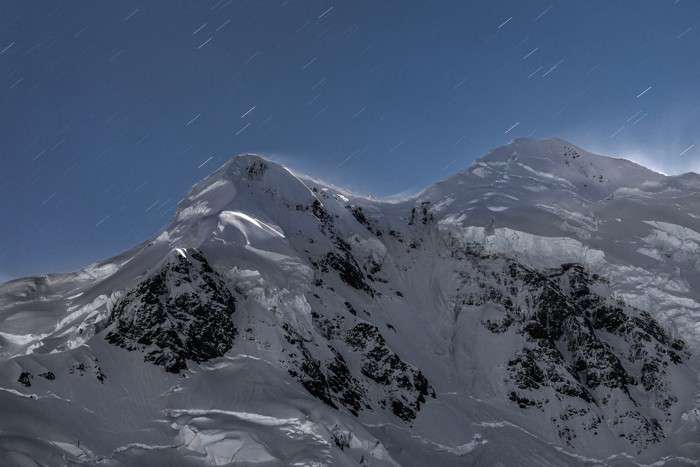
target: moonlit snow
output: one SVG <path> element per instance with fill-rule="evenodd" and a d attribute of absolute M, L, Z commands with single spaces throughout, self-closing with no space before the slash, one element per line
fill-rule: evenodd
<path fill-rule="evenodd" d="M 697 465 L 700 460 L 697 351 L 700 347 L 700 175 L 665 176 L 628 161 L 593 154 L 564 141 L 518 139 L 487 154 L 471 166 L 405 200 L 385 202 L 343 192 L 256 155 L 235 156 L 191 189 L 179 204 L 173 221 L 153 238 L 121 254 L 75 272 L 17 279 L 0 285 L 0 462 L 3 466 L 66 465 L 147 466 L 257 465 L 474 466 Z M 203 31 L 199 49 L 212 41 Z M 332 5 L 319 18 L 334 14 Z M 314 56 L 303 67 L 314 67 Z"/>

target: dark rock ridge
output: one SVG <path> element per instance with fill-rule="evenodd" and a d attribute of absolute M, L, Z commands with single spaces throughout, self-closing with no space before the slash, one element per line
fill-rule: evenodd
<path fill-rule="evenodd" d="M 186 361 L 202 362 L 222 355 L 232 347 L 236 331 L 232 319 L 235 308 L 235 300 L 222 279 L 210 266 L 202 253 L 195 249 L 178 249 L 171 253 L 164 265 L 158 271 L 142 281 L 125 295 L 113 308 L 106 341 L 129 350 L 145 351 L 145 360 L 164 366 L 167 371 L 178 372 L 188 367 Z"/>
<path fill-rule="evenodd" d="M 489 304 L 495 305 L 502 311 L 498 319 L 485 319 L 482 323 L 489 331 L 504 338 L 514 333 L 524 338 L 524 345 L 507 363 L 506 383 L 510 388 L 508 398 L 522 409 L 548 413 L 563 443 L 571 445 L 576 435 L 574 424 L 598 436 L 604 423 L 617 436 L 625 438 L 640 451 L 665 437 L 664 428 L 672 422 L 672 408 L 678 401 L 671 388 L 670 369 L 689 358 L 684 341 L 672 338 L 647 312 L 636 309 L 613 297 L 605 279 L 589 272 L 580 264 L 564 264 L 556 270 L 538 271 L 503 256 L 485 253 L 479 245 L 472 245 L 465 248 L 454 248 L 451 254 L 466 266 L 459 271 L 461 282 L 454 297 L 458 309 Z"/>
<path fill-rule="evenodd" d="M 357 318 L 357 312 L 349 301 L 344 301 L 344 310 L 338 315 L 327 309 L 312 312 L 313 322 L 317 334 L 307 337 L 290 323 L 283 322 L 284 338 L 291 347 L 287 352 L 288 360 L 283 362 L 294 377 L 315 397 L 334 408 L 343 407 L 357 417 L 362 410 L 386 409 L 408 424 L 413 421 L 428 397 L 435 397 L 435 391 L 419 369 L 401 359 L 390 347 L 376 326 Z M 341 236 L 335 218 L 318 198 L 325 195 L 312 189 L 316 195 L 309 208 L 300 207 L 296 210 L 310 211 L 318 223 L 319 229 L 332 249 L 320 257 L 309 256 L 309 261 L 317 272 L 315 286 L 323 286 L 323 274 L 336 273 L 345 286 L 365 293 L 372 299 L 381 295 L 370 283 L 387 281 L 376 276 L 382 265 L 357 259 L 350 243 Z M 376 236 L 382 237 L 381 229 L 375 228 L 360 206 L 345 205 L 355 220 Z"/>
<path fill-rule="evenodd" d="M 392 351 L 376 326 L 349 316 L 347 320 L 341 316 L 331 320 L 314 313 L 314 323 L 320 331 L 325 344 L 321 351 L 317 350 L 320 345 L 316 340 L 305 338 L 288 323 L 283 324 L 285 340 L 294 347 L 288 352 L 289 360 L 285 362 L 291 375 L 297 379 L 308 392 L 331 407 L 338 408 L 343 407 L 357 417 L 362 410 L 386 409 L 405 422 L 410 422 L 415 419 L 427 397 L 435 398 L 435 391 L 420 370 L 402 360 L 396 353 Z"/>
<path fill-rule="evenodd" d="M 18 378 L 17 382 L 21 384 L 26 387 L 30 387 L 31 385 L 31 381 L 33 377 L 32 373 L 25 371 L 23 371 Z"/>
<path fill-rule="evenodd" d="M 382 401 L 382 405 L 389 403 L 394 414 L 405 421 L 413 420 L 428 396 L 435 397 L 435 392 L 421 371 L 401 360 L 398 355 L 391 350 L 377 327 L 365 322 L 360 322 L 347 332 L 345 336 L 345 341 L 356 352 L 360 353 L 361 367 L 362 374 L 376 383 L 388 388 L 389 399 Z"/>

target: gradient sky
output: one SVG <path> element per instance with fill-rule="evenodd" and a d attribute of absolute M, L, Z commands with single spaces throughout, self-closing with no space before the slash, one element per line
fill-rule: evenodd
<path fill-rule="evenodd" d="M 257 152 L 333 183 L 378 196 L 415 191 L 462 168 L 492 148 L 520 136 L 561 137 L 592 151 L 624 156 L 666 173 L 700 170 L 700 2 L 695 0 L 516 0 L 512 1 L 278 0 L 47 1 L 2 0 L 0 20 L 0 280 L 30 274 L 70 270 L 117 253 L 148 238 L 168 222 L 176 204 L 192 184 L 237 152 Z"/>

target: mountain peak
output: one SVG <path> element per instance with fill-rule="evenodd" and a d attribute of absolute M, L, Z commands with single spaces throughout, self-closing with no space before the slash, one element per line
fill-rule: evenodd
<path fill-rule="evenodd" d="M 260 155 L 245 153 L 233 157 L 210 175 L 193 186 L 187 197 L 179 203 L 175 219 L 177 223 L 216 214 L 227 209 L 235 201 L 251 208 L 261 203 L 263 199 L 270 196 L 285 199 L 287 203 L 305 201 L 314 196 L 308 187 L 287 168 Z"/>
<path fill-rule="evenodd" d="M 549 186 L 553 184 L 561 188 L 581 194 L 587 198 L 598 199 L 607 195 L 622 187 L 636 187 L 648 182 L 660 181 L 664 176 L 631 161 L 624 159 L 599 155 L 585 150 L 565 140 L 554 138 L 539 140 L 519 138 L 507 145 L 496 148 L 484 156 L 476 160 L 474 164 L 462 174 L 474 175 L 479 178 L 490 178 L 486 175 L 493 175 L 501 181 L 539 181 Z"/>
<path fill-rule="evenodd" d="M 596 155 L 578 147 L 572 143 L 558 138 L 535 139 L 531 138 L 516 138 L 509 143 L 501 146 L 496 147 L 480 158 L 476 161 L 496 161 L 516 158 L 520 159 L 541 158 L 555 158 L 570 155 L 575 155 L 578 157 L 585 157 L 590 155 L 598 157 L 606 157 Z"/>
<path fill-rule="evenodd" d="M 283 166 L 274 162 L 270 159 L 262 155 L 254 153 L 241 153 L 235 155 L 228 159 L 228 161 L 221 167 L 226 169 L 229 174 L 240 174 L 240 170 L 246 170 L 252 167 L 276 167 L 285 170 Z"/>
<path fill-rule="evenodd" d="M 26 442 L 28 452 L 51 452 L 51 459 L 70 456 L 73 463 L 103 459 L 115 465 L 141 465 L 164 454 L 174 461 L 221 464 L 252 459 L 261 464 L 410 465 L 518 464 L 583 465 L 579 458 L 612 459 L 624 452 L 647 465 L 672 454 L 698 459 L 697 374 L 700 226 L 696 176 L 663 177 L 628 161 L 595 155 L 563 140 L 520 138 L 485 155 L 467 170 L 431 187 L 417 197 L 394 203 L 348 196 L 257 154 L 236 155 L 195 186 L 179 205 L 175 220 L 153 240 L 75 274 L 22 280 L 0 288 L 0 401 L 13 412 L 0 420 L 0 430 Z M 80 440 L 80 447 L 53 453 L 70 440 Z M 0 435 L 0 458 L 9 450 Z"/>
<path fill-rule="evenodd" d="M 554 137 L 541 139 L 525 138 L 517 138 L 506 144 L 493 149 L 475 161 L 499 161 L 511 159 L 552 159 L 556 160 L 581 158 L 587 161 L 589 165 L 615 165 L 628 167 L 651 174 L 661 175 L 647 168 L 627 159 L 593 153 L 563 139 Z"/>

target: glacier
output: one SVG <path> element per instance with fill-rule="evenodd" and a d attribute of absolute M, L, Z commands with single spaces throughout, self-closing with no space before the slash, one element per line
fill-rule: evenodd
<path fill-rule="evenodd" d="M 626 160 L 594 154 L 560 139 L 518 139 L 479 158 L 472 166 L 401 200 L 371 199 L 342 190 L 254 154 L 237 155 L 193 187 L 179 204 L 173 219 L 159 234 L 127 251 L 76 272 L 23 278 L 0 284 L 0 463 L 10 466 L 43 465 L 165 466 L 242 465 L 491 466 L 698 465 L 700 461 L 699 375 L 700 325 L 700 174 L 663 175 Z"/>

